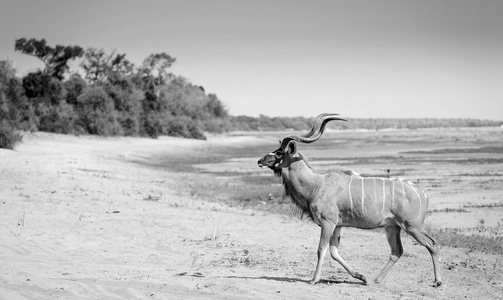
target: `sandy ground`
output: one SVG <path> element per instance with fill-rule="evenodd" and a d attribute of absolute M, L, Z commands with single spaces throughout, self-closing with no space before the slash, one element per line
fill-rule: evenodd
<path fill-rule="evenodd" d="M 247 137 L 217 137 L 205 142 L 168 138 L 157 139 L 76 137 L 38 133 L 27 135 L 15 151 L 0 150 L 0 299 L 320 299 L 503 299 L 503 257 L 442 247 L 442 273 L 444 285 L 439 288 L 432 288 L 433 276 L 431 261 L 427 251 L 407 237 L 403 238 L 405 254 L 380 285 L 363 285 L 349 276 L 339 265 L 327 256 L 320 285 L 307 284 L 314 272 L 319 231 L 317 226 L 309 222 L 285 216 L 235 208 L 216 203 L 194 200 L 177 186 L 189 176 L 139 164 L 161 153 L 177 155 L 215 143 L 247 143 Z M 388 259 L 389 249 L 383 232 L 344 229 L 340 253 L 353 268 L 373 280 Z"/>

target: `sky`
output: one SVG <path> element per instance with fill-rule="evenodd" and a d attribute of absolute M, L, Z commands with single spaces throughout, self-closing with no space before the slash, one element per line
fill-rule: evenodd
<path fill-rule="evenodd" d="M 14 52 L 14 42 L 17 37 L 46 39 L 49 45 L 76 45 L 126 53 L 129 60 L 138 65 L 151 53 L 165 52 L 178 59 L 170 71 L 206 88 L 206 92 L 216 94 L 232 115 L 300 116 L 311 117 L 323 112 L 337 113 L 351 118 L 470 118 L 503 120 L 503 0 L 469 0 L 381 0 L 314 1 L 238 0 L 133 1 L 129 0 L 85 1 L 55 0 L 0 0 L 0 59 L 12 59 L 20 76 L 43 66 L 36 58 Z"/>

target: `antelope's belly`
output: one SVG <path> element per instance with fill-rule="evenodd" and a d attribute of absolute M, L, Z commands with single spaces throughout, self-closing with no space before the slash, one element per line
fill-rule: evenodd
<path fill-rule="evenodd" d="M 379 211 L 379 213 L 371 211 L 368 211 L 364 213 L 360 211 L 342 210 L 339 214 L 339 220 L 338 225 L 347 227 L 368 228 L 376 228 L 381 227 L 385 225 L 387 221 L 386 222 L 387 217 L 382 215 Z"/>

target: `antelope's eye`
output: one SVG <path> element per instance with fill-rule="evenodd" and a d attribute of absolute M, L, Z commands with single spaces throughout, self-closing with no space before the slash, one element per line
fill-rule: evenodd
<path fill-rule="evenodd" d="M 274 154 L 276 158 L 278 158 L 282 157 L 284 153 L 282 152 L 275 152 L 275 154 Z"/>

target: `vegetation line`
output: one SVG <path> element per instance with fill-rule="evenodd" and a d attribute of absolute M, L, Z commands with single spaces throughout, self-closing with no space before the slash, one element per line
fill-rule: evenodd
<path fill-rule="evenodd" d="M 38 58 L 44 65 L 43 69 L 31 72 L 21 78 L 17 76 L 12 61 L 0 58 L 0 148 L 12 148 L 22 139 L 17 130 L 78 134 L 141 136 L 156 137 L 160 135 L 180 136 L 188 138 L 205 139 L 205 132 L 218 133 L 227 131 L 250 130 L 304 130 L 310 127 L 313 119 L 300 117 L 289 118 L 261 116 L 257 117 L 241 116 L 230 116 L 225 106 L 215 94 L 208 94 L 202 86 L 195 85 L 185 78 L 168 71 L 177 60 L 166 52 L 154 53 L 145 58 L 140 66 L 136 66 L 123 54 L 114 51 L 108 53 L 102 49 L 59 45 L 51 46 L 44 40 L 20 38 L 15 41 L 15 51 Z M 344 129 L 426 128 L 439 127 L 474 127 L 501 126 L 501 121 L 463 119 L 352 119 L 350 123 L 331 125 L 331 128 Z M 76 69 L 71 70 L 70 65 L 72 61 L 78 62 Z"/>

